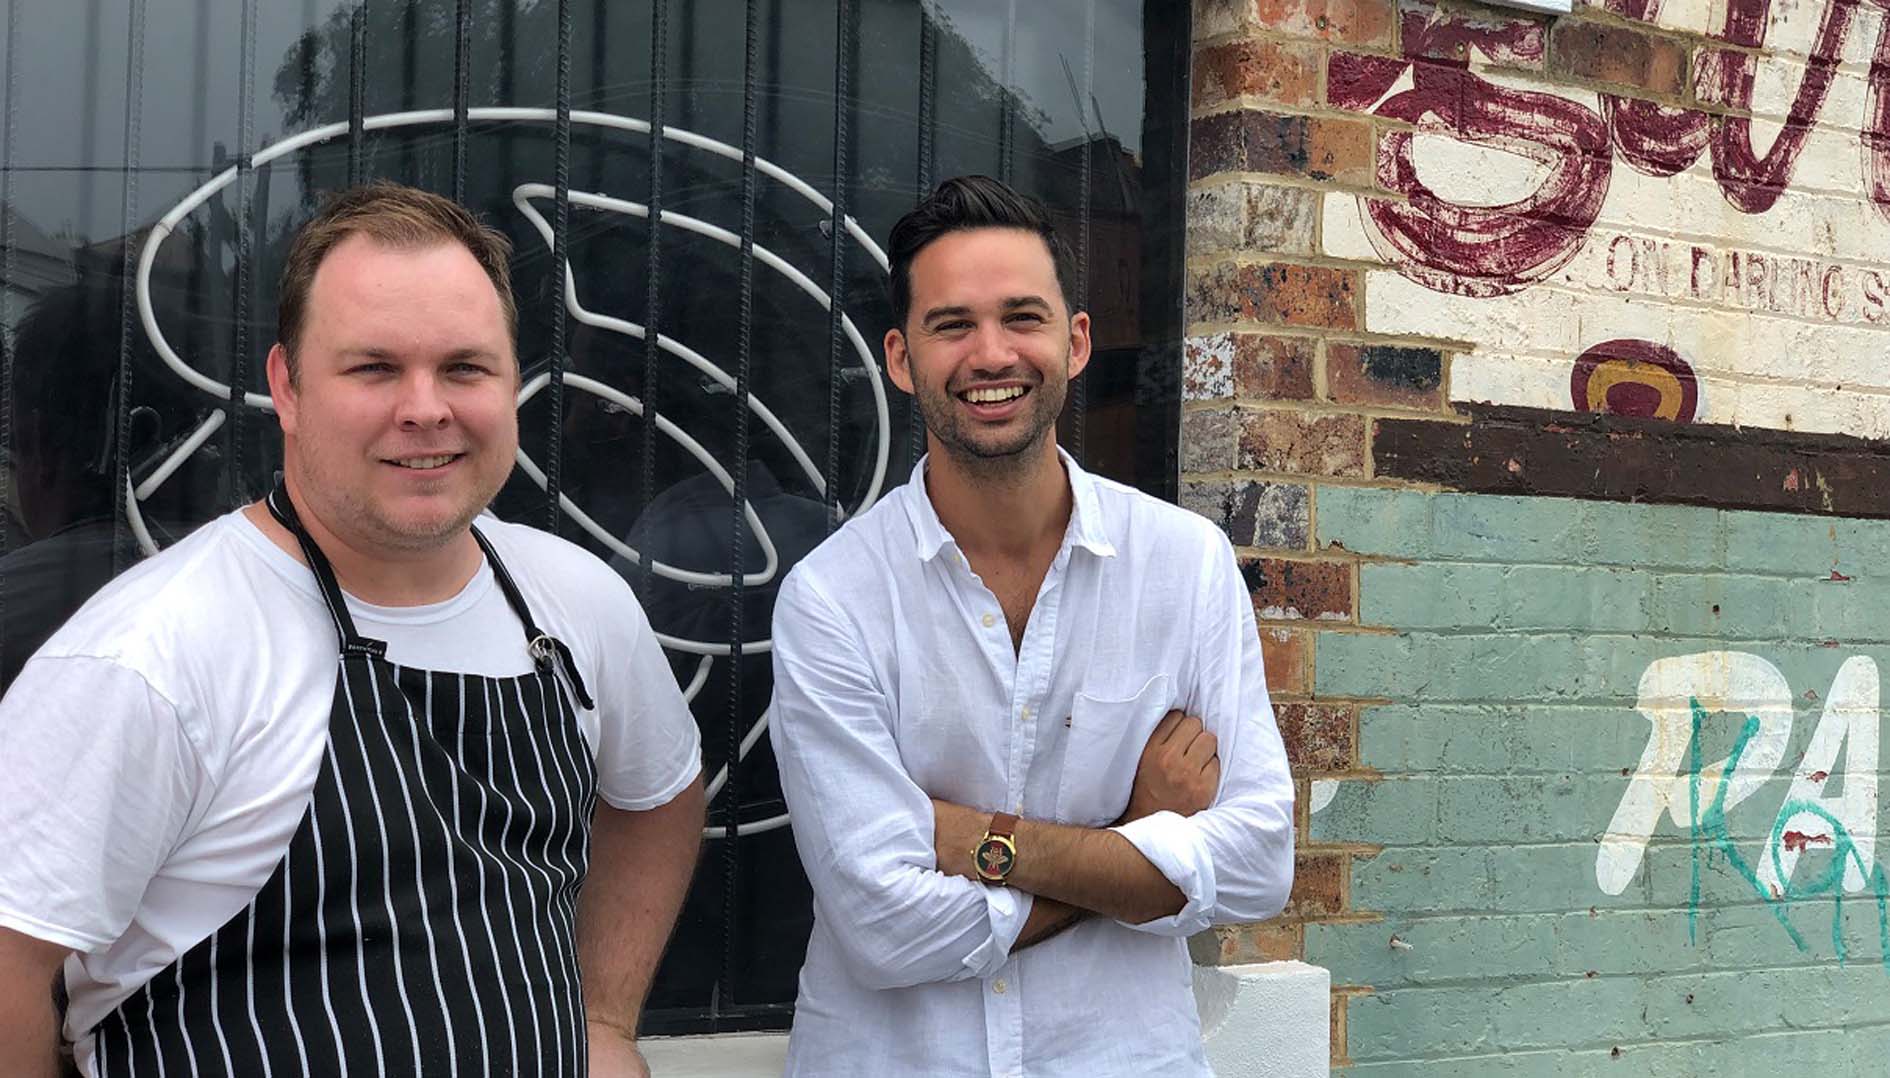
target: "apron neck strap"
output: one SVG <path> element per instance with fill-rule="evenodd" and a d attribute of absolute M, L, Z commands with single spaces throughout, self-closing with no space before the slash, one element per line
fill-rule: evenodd
<path fill-rule="evenodd" d="M 536 626 L 521 591 L 488 539 L 475 526 L 470 529 L 475 540 L 485 556 L 503 593 L 523 626 L 529 653 L 541 670 L 551 670 L 554 663 L 562 667 L 579 702 L 587 711 L 596 707 L 580 674 L 574 657 L 563 642 L 543 632 Z"/>
<path fill-rule="evenodd" d="M 331 564 L 304 527 L 283 482 L 279 482 L 266 500 L 266 506 L 275 520 L 294 535 L 315 578 L 326 607 L 335 625 L 344 657 L 359 655 L 384 659 L 387 644 L 383 641 L 362 637 L 356 629 Z"/>
<path fill-rule="evenodd" d="M 295 536 L 314 575 L 325 604 L 336 627 L 343 656 L 362 655 L 378 659 L 385 658 L 386 642 L 359 636 L 331 564 L 304 527 L 283 482 L 279 482 L 265 501 L 272 516 Z M 550 670 L 554 663 L 561 665 L 584 709 L 595 707 L 567 645 L 537 628 L 519 588 L 491 544 L 476 526 L 469 529 L 491 568 L 505 598 L 522 625 L 530 655 L 541 670 Z"/>

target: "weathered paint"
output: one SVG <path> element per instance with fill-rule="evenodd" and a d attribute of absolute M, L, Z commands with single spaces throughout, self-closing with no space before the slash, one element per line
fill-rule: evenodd
<path fill-rule="evenodd" d="M 1890 883 L 1881 864 L 1880 671 L 1890 658 L 1890 522 L 1548 498 L 1324 487 L 1317 492 L 1316 540 L 1360 555 L 1359 630 L 1320 632 L 1314 656 L 1316 697 L 1360 701 L 1359 763 L 1376 777 L 1342 782 L 1309 824 L 1309 841 L 1381 847 L 1352 867 L 1352 921 L 1306 925 L 1306 960 L 1329 967 L 1335 985 L 1371 985 L 1347 1006 L 1347 1051 L 1360 1073 L 1539 1074 L 1750 1074 L 1788 1065 L 1841 1074 L 1880 1074 L 1877 1033 L 1890 1021 Z"/>
<path fill-rule="evenodd" d="M 1383 265 L 1364 274 L 1364 330 L 1466 343 L 1449 381 L 1452 400 L 1641 415 L 1769 428 L 1890 437 L 1890 372 L 1872 361 L 1890 346 L 1890 31 L 1880 11 L 1852 0 L 1815 3 L 1727 0 L 1709 15 L 1700 5 L 1613 0 L 1605 6 L 1618 16 L 1703 31 L 1768 54 L 1706 49 L 1698 57 L 1694 99 L 1732 116 L 1621 97 L 1490 64 L 1541 66 L 1541 30 L 1532 23 L 1436 21 L 1408 6 L 1400 38 L 1405 59 L 1335 54 L 1330 77 L 1332 103 L 1411 125 L 1386 130 L 1377 144 L 1377 185 L 1399 197 L 1328 192 L 1322 208 L 1322 254 Z M 1593 367 L 1610 358 L 1619 361 L 1595 388 Z"/>

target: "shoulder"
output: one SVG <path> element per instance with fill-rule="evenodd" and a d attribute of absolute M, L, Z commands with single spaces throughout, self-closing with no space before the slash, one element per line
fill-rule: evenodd
<path fill-rule="evenodd" d="M 780 594 L 792 604 L 798 591 L 810 590 L 831 602 L 843 595 L 851 601 L 890 593 L 889 571 L 900 557 L 914 558 L 916 538 L 904 499 L 910 496 L 909 487 L 901 486 L 844 523 L 803 558 L 788 573 Z"/>
<path fill-rule="evenodd" d="M 540 628 L 571 645 L 590 669 L 627 649 L 648 645 L 649 619 L 628 582 L 606 562 L 577 543 L 529 525 L 482 517 L 475 525 L 491 544 Z"/>
<path fill-rule="evenodd" d="M 1222 531 L 1206 518 L 1122 483 L 1092 474 L 1088 476 L 1107 533 L 1120 552 L 1133 559 L 1172 558 L 1178 554 L 1214 555 L 1225 550 L 1231 559 L 1231 545 Z"/>
<path fill-rule="evenodd" d="M 569 602 L 626 600 L 632 594 L 625 580 L 605 562 L 581 545 L 533 526 L 482 516 L 474 525 L 497 551 L 511 576 L 524 588 L 548 591 Z"/>
<path fill-rule="evenodd" d="M 82 656 L 110 660 L 143 670 L 149 661 L 199 653 L 210 654 L 226 646 L 245 621 L 262 617 L 271 593 L 258 587 L 258 578 L 271 574 L 239 530 L 250 526 L 236 513 L 210 521 L 173 546 L 127 570 L 95 593 L 47 642 L 38 654 L 48 657 Z"/>

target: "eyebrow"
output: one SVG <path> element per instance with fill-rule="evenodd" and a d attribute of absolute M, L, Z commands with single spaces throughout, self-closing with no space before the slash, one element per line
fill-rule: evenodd
<path fill-rule="evenodd" d="M 1051 309 L 1049 302 L 1043 297 L 1035 295 L 1025 295 L 1005 298 L 1000 305 L 1002 311 L 1009 312 L 1026 308 L 1041 308 L 1047 310 Z M 926 311 L 921 320 L 921 325 L 929 325 L 944 318 L 969 316 L 972 312 L 968 305 L 934 307 Z"/>
<path fill-rule="evenodd" d="M 463 347 L 449 351 L 442 359 L 449 362 L 472 359 L 496 361 L 502 357 L 498 354 L 485 349 L 470 347 Z M 377 359 L 397 359 L 400 353 L 395 350 L 369 346 L 344 348 L 340 351 L 343 356 Z"/>

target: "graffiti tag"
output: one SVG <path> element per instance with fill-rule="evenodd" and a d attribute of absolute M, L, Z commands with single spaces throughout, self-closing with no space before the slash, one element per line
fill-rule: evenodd
<path fill-rule="evenodd" d="M 1621 894 L 1637 874 L 1649 840 L 1663 811 L 1690 836 L 1689 938 L 1696 937 L 1703 857 L 1718 855 L 1762 900 L 1801 950 L 1809 949 L 1800 931 L 1787 919 L 1787 907 L 1799 900 L 1829 896 L 1833 905 L 1833 945 L 1841 961 L 1847 953 L 1840 929 L 1843 894 L 1869 890 L 1878 908 L 1881 959 L 1890 970 L 1890 878 L 1876 861 L 1880 683 L 1877 664 L 1869 657 L 1852 657 L 1840 667 L 1825 698 L 1823 712 L 1756 858 L 1749 859 L 1738 849 L 1727 820 L 1728 810 L 1751 797 L 1771 778 L 1784 757 L 1793 722 L 1793 700 L 1784 676 L 1769 661 L 1746 652 L 1716 651 L 1665 658 L 1650 664 L 1639 682 L 1637 706 L 1653 727 L 1642 758 L 1604 834 L 1596 861 L 1596 880 L 1606 894 Z M 1703 741 L 1710 715 L 1742 716 L 1737 738 L 1726 758 L 1707 764 Z M 1830 860 L 1800 880 L 1794 875 L 1803 853 L 1828 849 Z M 1842 789 L 1832 797 L 1824 792 L 1835 777 Z"/>

